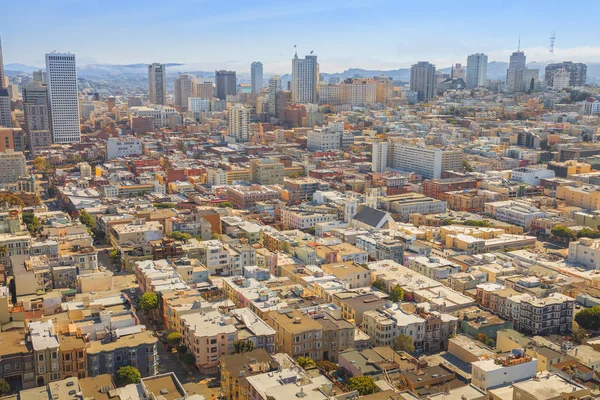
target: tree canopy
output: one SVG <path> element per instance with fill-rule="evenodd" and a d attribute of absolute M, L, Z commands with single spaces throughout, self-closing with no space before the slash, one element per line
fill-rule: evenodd
<path fill-rule="evenodd" d="M 298 357 L 296 360 L 296 362 L 300 367 L 305 368 L 316 366 L 316 364 L 312 358 L 308 357 Z"/>
<path fill-rule="evenodd" d="M 123 366 L 118 369 L 116 374 L 117 378 L 117 383 L 122 385 L 135 384 L 139 383 L 141 379 L 141 375 L 139 370 L 132 366 Z"/>
<path fill-rule="evenodd" d="M 561 225 L 555 225 L 551 230 L 552 235 L 553 235 L 559 238 L 568 239 L 574 238 L 577 236 L 576 235 L 573 230 Z"/>
<path fill-rule="evenodd" d="M 172 332 L 167 335 L 167 342 L 172 345 L 177 345 L 181 342 L 182 338 L 181 334 L 178 332 Z"/>
<path fill-rule="evenodd" d="M 338 369 L 338 365 L 332 362 L 325 360 L 321 360 L 323 361 L 317 361 L 316 364 L 317 368 L 326 372 L 329 372 L 334 371 Z"/>
<path fill-rule="evenodd" d="M 368 376 L 356 376 L 358 377 L 353 377 L 348 380 L 348 387 L 352 390 L 356 390 L 359 394 L 363 396 L 377 392 L 378 388 L 375 383 L 372 377 Z"/>
<path fill-rule="evenodd" d="M 374 287 L 382 291 L 386 291 L 387 287 L 386 288 L 386 283 L 382 280 L 381 279 L 377 279 L 374 283 L 373 281 L 372 287 Z"/>
<path fill-rule="evenodd" d="M 46 169 L 47 165 L 46 159 L 42 157 L 38 157 L 33 161 L 33 165 L 36 170 L 41 172 L 42 171 Z"/>
<path fill-rule="evenodd" d="M 398 302 L 403 300 L 404 298 L 404 291 L 400 285 L 396 285 L 391 289 L 390 294 L 390 300 L 393 302 Z"/>
<path fill-rule="evenodd" d="M 179 241 L 188 242 L 191 238 L 192 236 L 188 233 L 181 232 L 177 231 L 173 231 L 169 236 L 173 239 Z"/>
<path fill-rule="evenodd" d="M 575 315 L 575 320 L 580 327 L 584 329 L 596 331 L 596 330 L 600 330 L 600 306 L 595 306 L 590 308 L 582 310 Z"/>
<path fill-rule="evenodd" d="M 10 206 L 17 206 L 24 207 L 25 205 L 22 199 L 12 194 L 6 192 L 4 193 L 0 193 L 0 204 L 4 204 L 5 203 L 9 205 Z"/>
<path fill-rule="evenodd" d="M 254 343 L 251 341 L 242 340 L 238 340 L 234 342 L 234 353 L 237 354 L 241 354 L 243 353 L 252 351 L 254 348 Z"/>
<path fill-rule="evenodd" d="M 600 238 L 600 231 L 589 229 L 591 228 L 584 228 L 577 232 L 577 237 L 580 238 L 585 237 L 595 239 Z"/>
<path fill-rule="evenodd" d="M 6 380 L 2 379 L 0 379 L 0 395 L 3 396 L 10 393 L 12 390 L 11 386 L 10 385 Z"/>
<path fill-rule="evenodd" d="M 140 306 L 142 310 L 147 311 L 152 310 L 158 308 L 158 298 L 156 294 L 157 293 L 149 292 L 145 292 L 141 297 L 140 302 Z"/>
<path fill-rule="evenodd" d="M 83 210 L 80 213 L 79 218 L 80 222 L 86 226 L 90 229 L 93 229 L 95 226 L 95 221 L 93 217 L 87 211 Z"/>
<path fill-rule="evenodd" d="M 414 342 L 412 338 L 406 334 L 402 334 L 396 338 L 394 342 L 394 349 L 397 351 L 402 351 L 408 353 L 413 353 L 415 350 Z"/>
<path fill-rule="evenodd" d="M 23 221 L 27 226 L 27 228 L 31 235 L 35 235 L 39 229 L 41 225 L 41 224 L 39 220 L 33 213 L 29 212 L 23 212 L 22 216 L 23 220 Z"/>

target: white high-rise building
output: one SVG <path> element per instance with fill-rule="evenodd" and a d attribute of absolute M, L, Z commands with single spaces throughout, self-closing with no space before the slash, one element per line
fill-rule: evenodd
<path fill-rule="evenodd" d="M 154 63 L 148 66 L 149 92 L 149 100 L 151 104 L 162 105 L 166 105 L 167 101 L 166 100 L 166 66 L 158 63 Z"/>
<path fill-rule="evenodd" d="M 263 86 L 263 64 L 260 62 L 253 62 L 251 65 L 251 93 L 259 93 Z"/>
<path fill-rule="evenodd" d="M 486 54 L 481 53 L 477 53 L 468 56 L 467 63 L 466 81 L 468 89 L 471 89 L 484 86 L 486 81 L 487 71 L 488 58 Z"/>
<path fill-rule="evenodd" d="M 560 90 L 569 87 L 571 77 L 571 73 L 564 68 L 562 68 L 562 69 L 554 73 L 553 82 L 553 88 L 557 90 Z"/>
<path fill-rule="evenodd" d="M 268 91 L 267 96 L 268 112 L 273 116 L 278 116 L 277 103 L 277 99 L 278 93 L 282 91 L 281 79 L 279 75 L 273 75 L 269 80 Z"/>
<path fill-rule="evenodd" d="M 53 52 L 45 55 L 48 84 L 48 104 L 49 102 L 53 138 L 53 142 L 63 144 L 80 142 L 81 133 L 80 128 L 80 118 L 78 100 L 78 92 L 75 54 L 66 54 Z"/>
<path fill-rule="evenodd" d="M 210 110 L 210 106 L 211 100 L 207 98 L 192 97 L 188 97 L 188 111 L 195 113 L 197 113 Z"/>
<path fill-rule="evenodd" d="M 393 167 L 402 171 L 409 172 L 415 172 L 421 174 L 424 179 L 437 179 L 441 178 L 442 171 L 461 171 L 463 167 L 462 162 L 463 152 L 456 150 L 444 150 L 440 148 L 424 147 L 399 143 L 393 143 L 392 162 Z"/>
<path fill-rule="evenodd" d="M 249 109 L 240 105 L 237 105 L 229 110 L 229 134 L 236 139 L 237 142 L 247 142 L 249 137 L 249 126 L 248 128 L 250 113 Z"/>
<path fill-rule="evenodd" d="M 436 80 L 435 76 L 436 72 L 434 65 L 423 61 L 412 66 L 410 72 L 410 90 L 417 92 L 418 101 L 426 102 L 433 98 L 435 94 L 436 84 Z"/>
<path fill-rule="evenodd" d="M 308 55 L 303 59 L 299 59 L 296 53 L 292 61 L 292 102 L 300 104 L 318 104 L 317 88 L 319 76 L 318 70 L 317 55 Z"/>
<path fill-rule="evenodd" d="M 372 146 L 372 172 L 385 172 L 387 166 L 388 146 L 388 142 L 375 142 Z"/>

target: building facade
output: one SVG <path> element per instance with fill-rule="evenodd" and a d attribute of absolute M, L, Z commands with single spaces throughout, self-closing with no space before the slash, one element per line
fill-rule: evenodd
<path fill-rule="evenodd" d="M 46 55 L 46 66 L 48 81 L 48 99 L 50 110 L 52 128 L 53 142 L 61 144 L 75 143 L 79 143 L 81 134 L 78 95 L 77 76 L 75 54 L 50 53 Z"/>

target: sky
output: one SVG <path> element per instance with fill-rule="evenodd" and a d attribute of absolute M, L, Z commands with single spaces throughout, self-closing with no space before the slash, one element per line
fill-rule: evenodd
<path fill-rule="evenodd" d="M 317 54 L 322 72 L 340 72 L 349 68 L 379 69 L 383 70 L 405 68 L 418 61 L 430 61 L 440 68 L 449 67 L 452 62 L 466 63 L 467 54 L 482 52 L 488 54 L 489 61 L 508 61 L 510 53 L 516 50 L 519 36 L 528 61 L 546 62 L 553 61 L 600 62 L 600 42 L 597 31 L 600 1 L 588 0 L 576 7 L 563 0 L 456 0 L 452 1 L 358 0 L 170 0 L 2 0 L 2 21 L 0 28 L 5 64 L 16 63 L 43 67 L 45 53 L 53 51 L 76 53 L 78 64 L 184 63 L 189 70 L 233 69 L 240 72 L 249 71 L 251 61 L 263 61 L 265 73 L 290 74 L 295 44 L 300 57 L 313 51 Z M 556 31 L 555 54 L 549 54 L 550 36 Z"/>

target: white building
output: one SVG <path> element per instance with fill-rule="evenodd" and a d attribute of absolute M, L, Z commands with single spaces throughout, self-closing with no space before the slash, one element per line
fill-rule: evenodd
<path fill-rule="evenodd" d="M 557 90 L 560 90 L 569 87 L 570 81 L 571 73 L 562 68 L 562 69 L 554 73 L 553 82 L 553 88 Z"/>
<path fill-rule="evenodd" d="M 472 89 L 477 87 L 481 87 L 485 86 L 485 84 L 487 73 L 487 68 L 488 58 L 486 54 L 480 53 L 468 55 L 467 63 L 466 80 L 467 85 L 467 89 Z"/>
<path fill-rule="evenodd" d="M 397 337 L 403 334 L 412 338 L 416 349 L 422 348 L 425 330 L 425 320 L 417 315 L 406 313 L 399 308 L 398 304 L 392 304 L 389 308 L 375 310 L 365 311 L 363 315 L 363 327 L 365 331 L 370 337 L 372 346 L 394 346 L 394 342 Z"/>
<path fill-rule="evenodd" d="M 569 244 L 568 261 L 571 263 L 584 265 L 584 266 L 589 268 L 600 269 L 600 239 L 582 238 L 580 240 Z"/>
<path fill-rule="evenodd" d="M 120 138 L 110 137 L 107 142 L 107 158 L 110 159 L 130 156 L 143 154 L 142 149 L 142 141 L 133 137 L 118 137 Z"/>
<path fill-rule="evenodd" d="M 151 104 L 161 105 L 165 105 L 167 102 L 166 95 L 167 97 L 166 84 L 166 66 L 158 63 L 154 63 L 148 66 L 149 92 L 149 100 Z"/>
<path fill-rule="evenodd" d="M 512 179 L 520 182 L 532 185 L 540 185 L 541 179 L 549 179 L 555 177 L 555 171 L 553 170 L 541 168 L 536 168 L 522 167 L 512 171 Z"/>
<path fill-rule="evenodd" d="M 0 152 L 0 183 L 14 183 L 21 177 L 27 177 L 26 166 L 26 158 L 22 152 L 16 152 L 10 149 L 8 149 L 3 152 Z"/>
<path fill-rule="evenodd" d="M 292 103 L 304 104 L 308 103 L 313 104 L 318 104 L 317 88 L 319 76 L 318 75 L 318 70 L 317 55 L 308 55 L 303 59 L 299 59 L 296 53 L 292 61 Z"/>
<path fill-rule="evenodd" d="M 339 150 L 341 146 L 341 139 L 342 133 L 326 130 L 327 131 L 316 130 L 308 132 L 307 137 L 307 149 L 310 151 L 324 151 Z"/>
<path fill-rule="evenodd" d="M 153 105 L 145 107 L 131 107 L 130 112 L 130 120 L 136 117 L 153 117 L 155 120 L 155 127 L 161 129 L 169 126 L 169 117 L 179 116 L 179 114 L 175 108 L 166 106 L 156 105 Z"/>
<path fill-rule="evenodd" d="M 211 99 L 208 98 L 190 97 L 188 99 L 188 111 L 195 113 L 197 113 L 205 111 L 210 111 L 210 105 Z"/>
<path fill-rule="evenodd" d="M 61 144 L 70 143 L 79 143 L 81 138 L 77 78 L 76 63 L 74 54 L 53 53 L 45 54 L 48 83 L 48 98 L 50 109 L 52 125 L 53 142 Z"/>
<path fill-rule="evenodd" d="M 501 221 L 524 227 L 526 230 L 530 228 L 531 222 L 534 218 L 541 218 L 547 215 L 545 212 L 530 204 L 523 202 L 513 201 L 505 201 L 486 203 L 484 207 L 485 213 L 493 215 L 493 217 Z"/>
<path fill-rule="evenodd" d="M 251 89 L 252 93 L 259 93 L 263 86 L 263 64 L 260 62 L 253 62 L 251 65 Z"/>
<path fill-rule="evenodd" d="M 385 172 L 387 166 L 388 144 L 387 142 L 375 142 L 372 146 L 372 172 Z"/>
<path fill-rule="evenodd" d="M 489 359 L 478 361 L 472 363 L 472 384 L 481 389 L 485 390 L 504 385 L 509 385 L 512 383 L 528 379 L 536 375 L 537 371 L 537 359 L 525 355 L 523 349 L 515 349 L 511 355 L 506 357 L 495 359 Z"/>
<path fill-rule="evenodd" d="M 229 110 L 229 134 L 236 139 L 237 142 L 247 142 L 249 137 L 249 128 L 248 128 L 250 113 L 249 109 L 241 105 L 237 105 L 237 106 Z"/>
<path fill-rule="evenodd" d="M 364 106 L 376 103 L 377 85 L 375 79 L 353 78 L 349 78 L 344 80 L 340 86 L 341 88 L 341 100 L 342 104 L 349 104 L 355 106 Z"/>
<path fill-rule="evenodd" d="M 285 229 L 296 229 L 305 230 L 314 227 L 317 223 L 330 222 L 337 220 L 337 214 L 324 214 L 291 210 L 283 209 L 281 213 L 281 220 Z"/>
<path fill-rule="evenodd" d="M 337 105 L 341 103 L 341 85 L 321 84 L 319 86 L 319 104 L 326 104 Z"/>
<path fill-rule="evenodd" d="M 392 164 L 394 168 L 404 171 L 415 172 L 419 173 L 426 179 L 439 179 L 443 170 L 461 171 L 463 167 L 462 162 L 463 153 L 461 151 L 447 150 L 436 148 L 423 147 L 408 145 L 400 143 L 393 143 L 393 160 Z"/>

